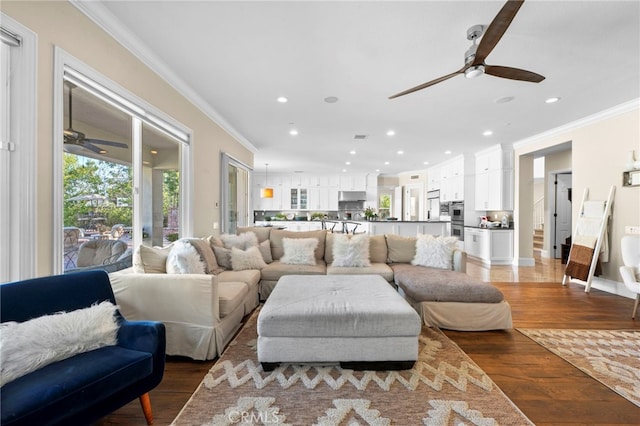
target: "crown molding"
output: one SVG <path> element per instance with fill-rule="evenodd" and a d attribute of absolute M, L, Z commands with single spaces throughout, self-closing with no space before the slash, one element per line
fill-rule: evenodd
<path fill-rule="evenodd" d="M 636 110 L 640 110 L 640 97 L 632 100 L 577 120 L 524 139 L 514 143 L 513 146 L 516 149 L 522 148 L 539 141 L 546 139 L 574 130 L 629 112 Z"/>
<path fill-rule="evenodd" d="M 144 43 L 115 17 L 104 5 L 99 2 L 83 0 L 68 0 L 71 4 L 120 44 L 182 95 L 219 126 L 246 148 L 255 154 L 259 150 L 238 131 L 195 91 L 177 75 L 162 61 L 154 54 L 148 48 Z"/>

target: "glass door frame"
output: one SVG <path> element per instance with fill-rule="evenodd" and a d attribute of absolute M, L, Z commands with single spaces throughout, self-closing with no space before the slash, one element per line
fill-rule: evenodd
<path fill-rule="evenodd" d="M 253 168 L 225 152 L 221 152 L 220 171 L 221 193 L 221 215 L 220 219 L 221 223 L 221 233 L 228 233 L 231 216 L 228 202 L 230 194 L 229 185 L 229 165 L 244 170 L 247 174 L 246 186 L 245 190 L 246 198 L 246 208 L 242 209 L 246 212 L 242 215 L 246 226 L 249 226 L 252 209 L 252 199 L 250 191 L 252 187 L 252 176 Z M 238 217 L 238 223 L 242 222 Z"/>

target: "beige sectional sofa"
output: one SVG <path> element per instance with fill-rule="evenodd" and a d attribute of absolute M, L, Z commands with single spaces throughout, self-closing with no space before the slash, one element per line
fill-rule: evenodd
<path fill-rule="evenodd" d="M 490 329 L 511 327 L 510 309 L 496 289 L 498 299 L 490 305 L 483 303 L 483 309 L 497 308 L 501 313 L 501 321 L 483 321 L 478 328 L 475 324 L 482 315 L 465 316 L 472 299 L 464 297 L 465 288 L 458 288 L 457 280 L 471 286 L 470 278 L 466 274 L 466 253 L 457 249 L 453 250 L 450 261 L 450 270 L 440 271 L 410 264 L 416 253 L 416 239 L 391 235 L 368 236 L 370 266 L 335 266 L 333 254 L 337 235 L 326 231 L 295 232 L 264 227 L 248 227 L 238 229 L 238 235 L 252 231 L 256 236 L 259 244 L 267 245 L 269 253 L 261 255 L 269 262 L 261 265 L 261 269 L 223 270 L 219 265 L 221 241 L 215 237 L 186 241 L 198 249 L 203 265 L 202 273 L 168 273 L 165 264 L 170 265 L 169 256 L 176 248 L 157 248 L 139 247 L 134 256 L 134 267 L 110 274 L 113 290 L 122 314 L 129 320 L 156 320 L 165 323 L 167 330 L 167 354 L 185 356 L 198 360 L 212 359 L 220 355 L 241 325 L 243 317 L 257 307 L 260 300 L 266 300 L 280 278 L 285 275 L 372 274 L 381 276 L 398 290 L 416 309 L 426 324 L 461 329 Z M 458 294 L 457 304 L 463 303 L 467 310 L 455 305 L 453 321 L 446 314 L 448 300 L 438 301 L 438 291 L 426 292 L 429 303 L 440 303 L 435 319 L 424 311 L 420 292 L 415 290 L 430 283 L 430 276 L 436 272 L 441 286 L 445 288 L 453 284 L 454 290 L 444 290 L 444 294 Z M 315 263 L 306 265 L 282 262 L 285 253 L 285 239 L 305 239 L 315 238 L 319 241 L 313 253 Z M 474 282 L 476 286 L 493 288 L 490 284 Z M 444 313 L 445 322 L 439 323 Z M 508 310 L 508 322 L 504 317 Z"/>

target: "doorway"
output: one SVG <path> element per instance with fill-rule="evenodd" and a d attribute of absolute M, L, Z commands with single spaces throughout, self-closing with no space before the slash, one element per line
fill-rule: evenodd
<path fill-rule="evenodd" d="M 403 220 L 408 221 L 420 221 L 424 220 L 423 191 L 423 184 L 412 184 L 404 186 L 404 215 Z"/>
<path fill-rule="evenodd" d="M 566 243 L 568 237 L 570 237 L 572 232 L 572 221 L 571 217 L 572 211 L 571 202 L 572 172 L 560 172 L 558 173 L 553 173 L 550 182 L 553 188 L 553 192 L 550 197 L 550 210 L 552 217 L 552 221 L 553 226 L 550 251 L 553 258 L 562 258 L 562 244 Z"/>

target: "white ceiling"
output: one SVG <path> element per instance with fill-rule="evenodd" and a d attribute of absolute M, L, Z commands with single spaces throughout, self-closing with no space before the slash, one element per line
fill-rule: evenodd
<path fill-rule="evenodd" d="M 495 144 L 510 144 L 640 97 L 640 1 L 543 1 L 529 0 L 523 5 L 505 35 L 487 59 L 487 63 L 526 69 L 547 77 L 539 84 L 502 79 L 486 75 L 470 80 L 461 75 L 424 90 L 392 100 L 390 95 L 460 69 L 470 42 L 466 38 L 466 29 L 475 24 L 488 25 L 505 2 L 501 1 L 321 1 L 232 1 L 81 1 L 79 7 L 132 49 L 142 55 L 202 108 L 222 118 L 229 130 L 256 148 L 254 164 L 259 171 L 269 162 L 269 171 L 334 173 L 339 171 L 394 173 L 424 169 L 449 158 L 443 151 L 451 149 L 453 155 L 476 152 Z M 554 95 L 562 100 L 550 105 L 543 101 Z M 497 98 L 515 97 L 510 103 L 496 103 Z M 340 99 L 332 104 L 322 101 L 330 95 Z M 290 100 L 283 105 L 275 99 L 284 95 Z M 368 135 L 364 141 L 354 140 L 356 134 Z M 300 132 L 296 137 L 288 134 L 293 127 Z M 482 136 L 484 130 L 493 130 L 493 136 Z M 385 135 L 392 128 L 396 136 Z"/>

